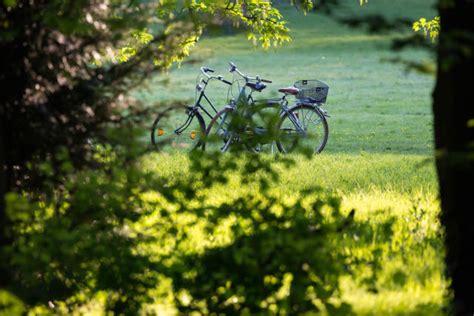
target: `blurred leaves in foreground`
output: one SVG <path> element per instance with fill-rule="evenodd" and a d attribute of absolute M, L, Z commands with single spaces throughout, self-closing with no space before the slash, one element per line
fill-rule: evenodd
<path fill-rule="evenodd" d="M 217 155 L 198 151 L 192 152 L 188 171 L 174 178 L 142 166 L 143 158 L 130 159 L 125 153 L 135 152 L 128 142 L 126 146 L 109 147 L 97 145 L 95 158 L 101 169 L 70 172 L 63 186 L 53 187 L 49 194 L 10 193 L 7 198 L 7 208 L 15 243 L 1 249 L 2 258 L 9 258 L 0 264 L 9 266 L 13 280 L 1 294 L 3 312 L 29 310 L 38 313 L 67 313 L 90 310 L 127 314 L 153 310 L 153 305 L 170 299 L 181 313 L 197 311 L 203 314 L 221 313 L 232 314 L 274 313 L 291 314 L 317 310 L 347 315 L 352 309 L 340 298 L 339 279 L 345 274 L 376 292 L 377 262 L 390 248 L 391 220 L 375 225 L 354 220 L 355 211 L 343 215 L 338 198 L 326 194 L 316 187 L 294 192 L 284 192 L 275 189 L 278 179 L 277 167 L 285 169 L 292 163 L 289 158 L 240 153 Z M 164 292 L 161 286 L 169 284 L 171 280 L 172 294 Z M 232 194 L 236 187 L 240 188 L 238 194 Z"/>

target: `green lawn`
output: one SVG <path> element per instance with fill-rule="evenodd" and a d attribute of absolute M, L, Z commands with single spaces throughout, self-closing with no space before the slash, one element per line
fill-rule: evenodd
<path fill-rule="evenodd" d="M 198 61 L 193 64 L 186 64 L 164 76 L 151 80 L 148 91 L 138 92 L 138 97 L 151 105 L 157 101 L 184 100 L 193 101 L 195 81 L 201 65 L 209 66 L 230 80 L 227 70 L 228 61 L 232 61 L 245 73 L 271 79 L 273 83 L 257 97 L 278 97 L 278 88 L 287 86 L 300 79 L 319 79 L 329 84 L 330 90 L 326 108 L 331 116 L 329 141 L 326 152 L 357 152 L 361 151 L 403 153 L 430 154 L 432 149 L 430 97 L 434 78 L 413 73 L 406 73 L 401 65 L 384 62 L 380 60 L 396 55 L 387 49 L 392 38 L 402 35 L 398 33 L 374 35 L 342 26 L 330 18 L 320 15 L 306 15 L 291 8 L 284 10 L 294 40 L 282 47 L 266 51 L 252 47 L 244 35 L 205 38 L 199 42 L 191 59 Z M 432 16 L 433 12 L 426 1 L 398 1 L 394 4 L 387 1 L 378 1 L 360 9 L 358 5 L 346 9 L 367 14 L 371 11 L 383 11 L 394 15 L 405 4 L 410 7 L 411 16 Z M 207 88 L 208 93 L 217 104 L 225 104 L 228 86 L 215 82 Z M 427 57 L 424 53 L 409 51 L 400 56 L 421 60 Z"/>
<path fill-rule="evenodd" d="M 183 65 L 166 74 L 150 80 L 148 88 L 133 93 L 150 105 L 158 101 L 185 100 L 193 101 L 195 78 L 201 65 L 211 67 L 228 78 L 227 63 L 232 60 L 244 72 L 273 80 L 261 97 L 275 97 L 277 88 L 287 86 L 300 79 L 319 79 L 329 84 L 330 91 L 326 108 L 329 113 L 329 141 L 323 153 L 310 159 L 294 155 L 296 164 L 287 169 L 279 166 L 280 180 L 273 189 L 287 198 L 304 189 L 319 186 L 326 192 L 339 195 L 344 211 L 356 209 L 356 220 L 376 223 L 392 216 L 395 220 L 391 254 L 383 259 L 383 270 L 377 282 L 377 292 L 371 292 L 347 278 L 342 279 L 342 297 L 352 305 L 358 314 L 389 315 L 426 315 L 441 314 L 445 304 L 446 282 L 442 275 L 443 269 L 440 232 L 437 216 L 439 210 L 436 178 L 432 157 L 432 118 L 430 106 L 434 78 L 414 73 L 406 73 L 401 65 L 381 62 L 383 58 L 395 56 L 388 49 L 391 39 L 404 35 L 400 33 L 376 35 L 343 26 L 323 15 L 302 13 L 291 8 L 284 8 L 283 12 L 292 30 L 292 42 L 279 48 L 266 51 L 252 47 L 243 34 L 202 38 L 191 57 L 196 63 Z M 418 0 L 373 1 L 363 8 L 354 0 L 354 4 L 348 5 L 339 13 L 355 12 L 362 15 L 380 11 L 393 18 L 401 14 L 412 19 L 434 16 L 433 1 Z M 187 176 L 189 162 L 184 150 L 173 150 L 166 153 L 150 154 L 145 160 L 144 167 L 172 179 Z M 244 188 L 228 186 L 213 189 L 219 198 L 233 200 Z M 208 90 L 218 104 L 225 104 L 227 90 L 217 83 Z M 425 52 L 407 51 L 399 56 L 420 60 L 428 57 Z M 203 235 L 196 234 L 189 247 L 202 248 Z M 163 301 L 159 308 L 164 308 L 167 304 Z M 172 313 L 173 308 L 168 306 L 168 311 Z"/>

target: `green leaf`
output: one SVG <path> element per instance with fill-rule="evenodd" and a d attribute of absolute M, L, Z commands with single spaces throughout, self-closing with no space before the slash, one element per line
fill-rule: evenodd
<path fill-rule="evenodd" d="M 3 0 L 4 5 L 7 7 L 15 7 L 17 4 L 17 0 Z"/>

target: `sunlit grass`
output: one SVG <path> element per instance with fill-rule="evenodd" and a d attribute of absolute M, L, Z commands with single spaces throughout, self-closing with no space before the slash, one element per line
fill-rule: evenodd
<path fill-rule="evenodd" d="M 385 222 L 391 218 L 395 218 L 390 254 L 382 259 L 383 270 L 378 277 L 377 292 L 371 292 L 357 284 L 353 279 L 346 277 L 341 279 L 342 298 L 352 304 L 355 311 L 360 315 L 399 314 L 428 315 L 441 314 L 445 299 L 446 282 L 442 273 L 443 269 L 441 235 L 438 219 L 439 206 L 436 193 L 437 189 L 433 161 L 422 155 L 366 154 L 339 154 L 335 153 L 316 156 L 310 159 L 300 156 L 293 156 L 296 163 L 289 168 L 278 166 L 280 180 L 269 191 L 286 199 L 293 199 L 301 190 L 320 187 L 314 191 L 316 195 L 334 194 L 341 198 L 342 208 L 347 214 L 353 208 L 356 212 L 355 220 L 362 222 L 367 221 L 375 225 Z M 176 153 L 152 154 L 143 161 L 143 167 L 152 172 L 158 173 L 173 181 L 177 179 L 185 179 L 189 169 L 189 159 L 185 153 Z M 226 225 L 221 226 L 212 239 L 201 231 L 197 225 L 188 233 L 192 236 L 181 251 L 202 252 L 205 248 L 232 242 Z M 232 180 L 229 184 L 211 187 L 206 194 L 206 203 L 213 205 L 232 201 L 249 190 L 253 190 L 252 185 L 244 187 L 233 185 Z M 268 155 L 268 159 L 277 161 L 280 156 Z M 168 168 L 160 168 L 161 164 Z M 235 175 L 240 170 L 234 170 Z"/>

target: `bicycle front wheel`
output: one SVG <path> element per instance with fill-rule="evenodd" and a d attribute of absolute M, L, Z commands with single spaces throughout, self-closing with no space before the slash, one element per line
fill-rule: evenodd
<path fill-rule="evenodd" d="M 285 153 L 289 153 L 298 150 L 312 150 L 316 153 L 320 153 L 324 148 L 327 142 L 329 130 L 326 118 L 322 112 L 315 106 L 307 104 L 297 104 L 284 113 L 281 118 L 278 125 L 278 131 L 276 145 L 280 152 Z"/>
<path fill-rule="evenodd" d="M 193 111 L 189 106 L 178 106 L 176 107 L 171 107 L 159 113 L 153 123 L 151 130 L 151 142 L 153 147 L 159 151 L 168 150 L 186 149 L 190 150 L 198 148 L 202 146 L 205 133 L 205 125 L 204 120 L 198 111 Z"/>

